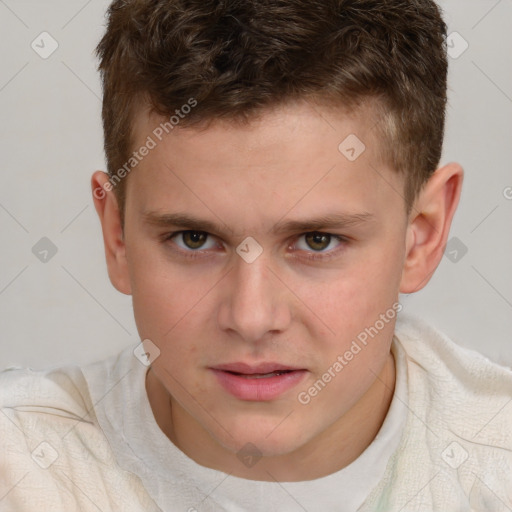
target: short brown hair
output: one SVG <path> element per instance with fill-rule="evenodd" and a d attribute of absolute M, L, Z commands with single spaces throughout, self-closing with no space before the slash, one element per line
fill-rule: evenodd
<path fill-rule="evenodd" d="M 103 110 L 104 143 L 108 172 L 111 177 L 129 160 L 133 143 L 131 136 L 135 108 L 144 99 L 153 111 L 166 116 L 173 115 L 176 108 L 194 98 L 195 106 L 180 122 L 181 127 L 222 118 L 237 121 L 245 121 L 268 108 L 293 100 L 310 99 L 342 106 L 354 106 L 367 99 L 376 100 L 383 122 L 378 123 L 384 161 L 405 175 L 405 204 L 408 211 L 422 186 L 438 166 L 442 148 L 445 115 L 447 62 L 445 41 L 446 28 L 437 5 L 432 0 L 116 0 L 109 6 L 107 29 L 97 48 L 103 87 Z M 114 188 L 121 208 L 124 209 L 125 179 Z"/>

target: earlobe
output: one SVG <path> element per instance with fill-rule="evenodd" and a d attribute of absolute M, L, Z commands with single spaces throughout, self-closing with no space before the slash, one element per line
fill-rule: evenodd
<path fill-rule="evenodd" d="M 107 267 L 110 280 L 116 289 L 122 293 L 127 294 L 131 294 L 131 289 L 127 259 L 120 214 L 118 206 L 117 200 L 108 180 L 108 175 L 101 171 L 96 171 L 91 178 L 91 183 L 94 205 L 99 217 L 102 229 Z"/>
<path fill-rule="evenodd" d="M 420 192 L 412 208 L 407 229 L 404 265 L 400 289 L 400 293 L 412 293 L 421 289 L 427 284 L 440 262 L 444 252 L 452 220 L 459 202 L 463 179 L 463 169 L 457 163 L 450 163 L 436 170 Z"/>

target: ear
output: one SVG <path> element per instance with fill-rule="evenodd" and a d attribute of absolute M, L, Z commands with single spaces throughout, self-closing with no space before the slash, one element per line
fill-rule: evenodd
<path fill-rule="evenodd" d="M 422 189 L 413 205 L 409 216 L 406 239 L 406 252 L 400 288 L 400 293 L 412 293 L 421 289 L 427 284 L 440 262 L 444 252 L 452 220 L 459 201 L 463 179 L 463 169 L 457 163 L 450 163 L 436 170 Z"/>
<path fill-rule="evenodd" d="M 131 294 L 131 288 L 122 226 L 121 221 L 121 217 L 117 201 L 107 174 L 101 171 L 96 171 L 93 175 L 91 181 L 92 191 L 94 204 L 100 220 L 102 228 L 106 259 L 109 277 L 115 288 L 122 293 L 127 294 Z"/>

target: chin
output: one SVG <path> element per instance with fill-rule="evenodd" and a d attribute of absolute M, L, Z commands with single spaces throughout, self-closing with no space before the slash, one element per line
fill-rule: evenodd
<path fill-rule="evenodd" d="M 216 431 L 213 437 L 226 449 L 236 454 L 240 452 L 253 450 L 262 456 L 271 457 L 289 454 L 303 446 L 308 440 L 302 427 L 299 432 L 295 428 L 291 430 L 279 425 L 279 422 L 274 422 L 271 427 L 267 427 L 268 421 L 263 421 L 251 420 L 250 425 L 244 424 L 226 428 L 231 435 L 223 431 Z"/>

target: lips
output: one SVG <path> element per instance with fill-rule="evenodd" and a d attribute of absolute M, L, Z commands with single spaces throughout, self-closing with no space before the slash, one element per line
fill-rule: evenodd
<path fill-rule="evenodd" d="M 299 383 L 304 377 L 307 372 L 307 370 L 278 363 L 270 362 L 261 363 L 256 365 L 251 365 L 244 363 L 239 362 L 222 365 L 219 365 L 211 368 L 223 388 L 238 399 L 252 401 L 267 401 L 275 399 Z"/>
<path fill-rule="evenodd" d="M 273 362 L 267 362 L 256 365 L 251 365 L 241 362 L 237 362 L 213 367 L 214 370 L 219 370 L 237 374 L 245 375 L 249 376 L 254 375 L 263 375 L 278 372 L 288 372 L 302 369 Z"/>
<path fill-rule="evenodd" d="M 284 370 L 280 371 L 277 371 L 265 373 L 246 374 L 234 372 L 228 372 L 233 374 L 244 378 L 251 379 L 256 378 L 254 379 L 274 377 L 285 374 L 286 373 L 288 373 L 292 370 Z"/>

